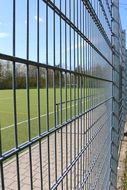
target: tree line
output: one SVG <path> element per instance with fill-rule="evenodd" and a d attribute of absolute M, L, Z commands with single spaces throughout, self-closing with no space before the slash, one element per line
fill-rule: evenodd
<path fill-rule="evenodd" d="M 49 86 L 47 87 L 52 87 L 55 85 L 55 87 L 65 86 L 67 83 L 67 87 L 77 87 L 85 84 L 86 87 L 96 87 L 98 86 L 96 80 L 92 78 L 88 77 L 87 76 L 84 80 L 84 77 L 78 77 L 78 75 L 74 76 L 73 73 L 71 76 L 69 73 L 61 72 L 60 73 L 58 69 L 51 70 L 53 69 L 48 69 L 48 71 L 47 72 L 45 68 L 41 68 L 40 66 L 39 73 L 39 84 L 40 88 L 45 88 L 47 84 Z M 11 62 L 7 61 L 0 61 L 0 89 L 12 89 L 13 85 L 13 77 L 14 79 L 13 72 L 13 65 Z M 26 65 L 24 64 L 20 64 L 16 63 L 15 70 L 15 76 L 16 82 L 15 84 L 17 89 L 24 89 L 26 88 L 27 80 L 27 72 Z M 38 84 L 37 83 L 37 75 L 38 77 L 37 67 L 35 66 L 31 66 L 30 64 L 29 69 L 29 78 L 28 76 L 29 83 L 29 87 L 32 88 L 36 88 Z M 95 65 L 97 66 L 91 71 L 91 69 L 84 71 L 87 75 L 98 76 L 98 77 L 105 76 L 106 76 L 106 68 L 99 65 Z M 82 69 L 81 66 L 79 66 L 73 71 L 77 72 L 81 72 Z M 55 66 L 58 67 L 60 67 L 60 65 Z M 55 81 L 55 84 L 52 82 Z"/>

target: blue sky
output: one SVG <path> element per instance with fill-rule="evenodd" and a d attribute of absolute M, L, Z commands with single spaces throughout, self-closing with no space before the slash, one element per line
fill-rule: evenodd
<path fill-rule="evenodd" d="M 3 53 L 7 54 L 12 55 L 12 32 L 13 24 L 12 26 L 13 20 L 13 11 L 12 13 L 13 7 L 12 8 L 13 2 L 13 0 L 0 0 L 0 52 Z M 26 4 L 27 0 L 16 0 L 16 56 L 23 58 L 26 58 L 26 30 L 27 16 Z M 37 7 L 36 0 L 30 0 L 30 4 L 29 15 L 30 18 L 29 23 L 29 49 L 29 58 L 32 60 L 36 61 L 37 59 Z M 40 0 L 40 13 L 39 17 L 40 31 L 40 62 L 45 63 L 46 61 L 46 7 L 42 0 Z M 52 12 L 50 8 L 48 14 L 48 41 L 49 61 L 48 59 L 49 64 L 53 64 L 53 10 Z M 59 24 L 60 20 L 58 16 L 56 16 L 56 26 L 57 30 L 55 32 L 56 37 L 55 40 L 56 47 L 55 45 L 56 53 L 55 51 L 56 60 L 56 64 L 60 64 L 60 29 Z M 69 62 L 69 26 L 67 29 L 67 51 L 68 55 L 67 58 Z M 65 63 L 64 57 L 65 51 L 65 44 L 66 43 L 62 43 L 62 62 Z M 64 23 L 62 20 L 62 41 L 64 42 Z M 62 2 L 62 7 L 63 11 L 65 9 L 64 2 L 63 0 Z M 56 0 L 56 3 L 58 7 L 59 5 L 59 0 Z M 73 52 L 74 47 L 73 42 L 71 46 Z M 67 10 L 67 14 L 69 15 L 69 13 Z M 73 38 L 73 33 L 72 35 L 72 40 Z"/>
<path fill-rule="evenodd" d="M 12 14 L 13 7 L 12 9 L 13 0 L 1 0 L 0 11 L 0 51 L 7 54 L 12 54 L 12 31 L 13 13 Z M 26 8 L 26 1 L 22 0 L 16 0 L 16 56 L 19 56 L 23 58 L 26 57 L 26 13 L 27 15 Z M 29 35 L 30 43 L 30 56 L 31 58 L 36 60 L 36 56 L 35 47 L 37 45 L 36 42 L 37 29 L 37 24 L 36 1 L 32 1 L 34 0 L 30 1 L 30 31 L 31 31 Z M 41 10 L 40 11 L 40 17 L 39 22 L 40 20 L 40 27 L 42 24 L 44 29 L 45 25 L 43 18 L 45 13 L 45 10 L 43 9 Z M 44 43 L 45 38 L 44 37 L 44 30 L 41 31 L 43 37 L 41 42 Z M 43 8 L 43 6 L 40 7 Z M 5 9 L 6 6 L 6 11 Z"/>
<path fill-rule="evenodd" d="M 127 33 L 127 1 L 123 0 L 118 1 L 120 2 L 120 11 L 121 21 L 123 29 L 125 29 Z M 126 48 L 127 46 L 127 37 L 126 39 Z"/>
<path fill-rule="evenodd" d="M 12 55 L 12 29 L 13 14 L 12 10 L 13 0 L 0 0 L 0 52 L 3 53 L 7 54 Z M 16 56 L 23 58 L 26 58 L 26 13 L 27 15 L 26 8 L 26 4 L 27 0 L 16 0 Z M 36 0 L 30 0 L 30 25 L 29 40 L 30 44 L 29 45 L 30 49 L 29 54 L 30 59 L 36 61 L 37 59 L 37 48 L 36 50 L 37 44 L 37 9 Z M 44 3 L 40 0 L 40 13 L 39 17 L 40 31 L 40 62 L 45 63 L 46 63 L 46 46 L 45 48 L 46 42 L 46 8 Z M 48 39 L 49 39 L 48 43 L 49 49 L 48 47 L 49 55 L 49 61 L 48 59 L 49 64 L 53 64 L 53 12 L 49 9 L 48 19 L 49 21 L 48 26 L 49 30 L 48 35 Z M 60 39 L 59 24 L 60 20 L 56 15 L 56 26 L 57 30 L 55 31 L 56 39 L 55 37 L 56 50 L 55 54 L 56 58 L 56 64 L 60 64 Z M 125 30 L 127 27 L 127 10 L 125 10 L 126 6 L 120 5 L 120 10 L 123 27 Z M 65 39 L 64 22 L 62 22 L 62 42 L 63 40 L 62 47 L 62 63 L 65 63 L 65 42 L 64 44 Z M 67 62 L 69 62 L 70 51 L 69 36 L 69 26 L 67 29 Z M 74 61 L 73 59 L 74 47 L 73 40 L 72 41 L 71 45 L 72 61 L 72 66 Z M 82 42 L 81 44 L 77 44 L 75 48 L 83 47 L 83 46 Z M 64 11 L 65 7 L 64 4 L 64 0 L 62 0 L 62 10 Z M 120 4 L 125 4 L 125 0 L 120 0 Z M 58 2 L 60 1 L 56 0 L 56 4 L 59 6 Z M 69 9 L 67 9 L 67 15 L 69 15 Z M 72 39 L 73 39 L 73 31 L 71 35 Z M 80 10 L 79 13 L 80 15 Z"/>

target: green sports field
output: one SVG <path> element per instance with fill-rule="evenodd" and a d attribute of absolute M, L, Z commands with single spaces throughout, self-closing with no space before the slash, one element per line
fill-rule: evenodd
<path fill-rule="evenodd" d="M 67 88 L 66 91 L 64 87 L 63 89 L 57 88 L 55 90 L 55 97 L 56 102 L 54 102 L 54 89 L 49 87 L 48 94 L 48 98 L 49 124 L 49 128 L 55 127 L 55 117 L 56 119 L 56 125 L 69 119 L 74 116 L 74 111 L 75 109 L 77 116 L 79 112 L 84 112 L 87 108 L 91 106 L 93 98 L 82 98 L 80 97 L 93 96 L 94 94 L 94 104 L 97 103 L 98 94 L 98 89 L 82 89 Z M 0 90 L 0 117 L 2 148 L 2 152 L 7 151 L 15 147 L 15 137 L 13 107 L 13 90 Z M 16 90 L 16 96 L 17 122 L 18 140 L 18 144 L 25 143 L 28 139 L 28 126 L 27 103 L 27 91 L 24 89 L 20 90 Z M 30 89 L 30 93 L 29 97 L 30 103 L 30 129 L 31 133 L 30 134 L 31 138 L 35 137 L 35 136 L 39 135 L 38 118 L 38 96 L 37 89 Z M 40 113 L 41 133 L 47 130 L 47 94 L 46 89 L 40 89 Z M 54 105 L 56 108 L 56 113 L 54 113 Z M 59 105 L 62 100 L 62 106 Z M 65 103 L 67 99 L 67 105 Z M 104 94 L 102 92 L 101 96 Z M 59 106 L 55 105 L 58 104 Z M 99 100 L 100 102 L 100 97 Z"/>

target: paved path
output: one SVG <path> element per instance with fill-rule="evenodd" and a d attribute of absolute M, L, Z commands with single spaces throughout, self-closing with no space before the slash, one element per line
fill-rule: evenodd
<path fill-rule="evenodd" d="M 125 162 L 127 151 L 127 138 L 125 135 L 123 139 L 123 141 L 122 139 L 120 154 L 118 166 L 118 170 L 117 183 L 117 190 L 124 190 L 123 183 L 125 168 Z M 127 132 L 127 123 L 126 121 L 124 132 L 125 131 L 126 134 Z"/>
<path fill-rule="evenodd" d="M 87 142 L 91 135 L 86 134 L 86 126 L 89 127 L 92 125 L 92 122 L 96 121 L 100 114 L 104 112 L 104 107 L 96 109 L 94 114 L 89 113 L 89 117 L 85 115 L 82 118 L 63 128 L 62 131 L 56 132 L 56 149 L 57 153 L 55 156 L 55 134 L 50 135 L 49 140 L 50 165 L 50 169 L 48 163 L 48 138 L 43 139 L 39 147 L 39 143 L 35 145 L 31 148 L 32 171 L 33 187 L 34 190 L 41 190 L 40 163 L 40 146 L 41 148 L 42 164 L 43 182 L 42 180 L 43 186 L 43 190 L 48 190 L 49 188 L 48 183 L 49 185 L 49 180 L 48 175 L 50 170 L 50 183 L 52 187 L 55 181 L 56 169 L 57 171 L 57 177 L 61 175 L 61 170 L 65 171 L 67 165 L 69 166 L 75 155 L 77 156 L 83 146 Z M 82 179 L 83 172 L 83 168 L 87 169 L 88 166 L 92 160 L 97 147 L 95 142 L 93 143 L 86 152 L 86 154 L 77 161 L 75 165 L 68 173 L 67 177 L 64 177 L 63 184 L 63 189 L 65 190 L 67 183 L 68 189 L 77 189 L 78 182 Z M 27 190 L 31 189 L 30 184 L 30 168 L 29 149 L 19 155 L 19 162 L 20 180 L 20 184 L 21 190 Z M 5 190 L 18 190 L 17 184 L 17 180 L 16 159 L 14 158 L 4 164 Z M 92 131 L 94 134 L 94 131 L 98 125 L 97 123 Z M 61 182 L 57 189 L 62 189 Z M 93 175 L 94 177 L 96 171 L 93 171 Z M 88 182 L 93 181 L 91 177 Z M 99 125 L 104 121 L 100 120 Z M 54 166 L 57 161 L 57 168 Z"/>

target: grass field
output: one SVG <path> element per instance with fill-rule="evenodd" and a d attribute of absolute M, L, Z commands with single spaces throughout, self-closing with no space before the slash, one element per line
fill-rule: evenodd
<path fill-rule="evenodd" d="M 49 114 L 49 128 L 55 127 L 55 119 L 54 119 L 56 116 L 56 124 L 58 124 L 58 113 L 59 115 L 59 123 L 67 120 L 74 116 L 74 107 L 77 115 L 78 115 L 78 113 L 83 111 L 83 112 L 88 108 L 94 103 L 95 104 L 99 103 L 102 98 L 102 101 L 104 97 L 104 93 L 103 89 L 101 90 L 103 93 L 100 93 L 100 90 L 96 89 L 82 89 L 82 91 L 77 89 L 76 90 L 68 88 L 66 91 L 64 87 L 61 91 L 58 87 L 55 91 L 56 97 L 56 101 L 54 104 L 54 92 L 53 88 L 49 88 L 48 93 L 48 100 L 49 104 L 48 108 Z M 2 146 L 2 152 L 8 151 L 14 147 L 15 147 L 14 128 L 13 104 L 13 91 L 11 90 L 0 90 L 0 124 L 1 128 Z M 28 140 L 28 130 L 27 107 L 27 94 L 26 90 L 16 90 L 17 119 L 18 139 L 18 144 L 22 144 Z M 30 123 L 31 139 L 39 134 L 38 121 L 38 98 L 37 89 L 30 89 Z M 46 89 L 41 89 L 40 92 L 40 115 L 41 129 L 41 133 L 42 133 L 47 130 L 47 116 L 46 112 L 47 108 Z M 55 114 L 54 112 L 54 106 L 55 104 L 57 110 Z M 81 100 L 81 96 L 84 97 L 89 96 L 89 97 Z M 62 106 L 58 103 L 62 101 Z M 58 108 L 55 103 L 59 104 Z M 80 97 L 80 101 L 76 100 Z M 70 99 L 74 101 L 70 103 Z M 66 99 L 67 100 L 67 104 L 65 104 Z M 66 108 L 67 105 L 67 110 Z M 67 114 L 67 119 L 66 117 Z"/>

